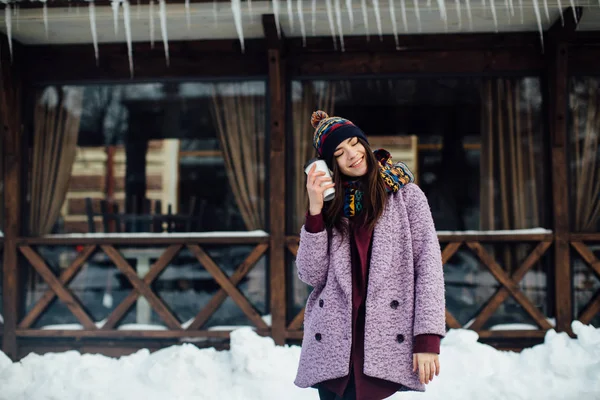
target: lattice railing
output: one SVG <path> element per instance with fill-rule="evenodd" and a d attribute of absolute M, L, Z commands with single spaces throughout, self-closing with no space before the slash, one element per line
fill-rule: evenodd
<path fill-rule="evenodd" d="M 508 233 L 497 232 L 486 234 L 439 234 L 438 237 L 442 246 L 442 260 L 445 265 L 461 248 L 466 247 L 470 250 L 493 277 L 500 286 L 489 299 L 484 303 L 467 327 L 479 333 L 480 337 L 509 337 L 513 336 L 540 337 L 549 329 L 553 327 L 544 314 L 523 292 L 519 287 L 522 280 L 529 271 L 536 265 L 552 246 L 553 234 L 549 232 L 541 233 Z M 512 296 L 533 320 L 538 326 L 539 330 L 509 331 L 511 330 L 494 331 L 484 330 L 484 325 L 499 307 Z M 497 243 L 512 244 L 527 244 L 535 246 L 516 269 L 509 274 L 496 257 L 486 250 L 484 245 Z M 302 338 L 301 332 L 304 315 L 304 308 L 291 321 L 288 325 L 288 338 Z M 465 328 L 447 308 L 446 313 L 446 322 L 449 328 Z M 287 240 L 287 247 L 290 253 L 295 256 L 298 250 L 299 238 L 291 235 Z"/>
<path fill-rule="evenodd" d="M 596 256 L 590 246 L 591 244 L 600 245 L 600 233 L 592 233 L 590 234 L 570 234 L 570 245 L 581 257 L 596 276 L 600 280 L 600 261 Z M 585 324 L 589 324 L 600 311 L 600 290 L 594 294 L 589 302 L 584 306 L 582 310 L 575 318 Z"/>
<path fill-rule="evenodd" d="M 260 333 L 267 334 L 270 328 L 253 305 L 237 286 L 249 273 L 269 248 L 269 235 L 212 237 L 192 234 L 182 235 L 149 235 L 142 237 L 121 234 L 79 237 L 57 236 L 19 239 L 18 250 L 49 287 L 18 324 L 17 337 L 85 337 L 98 338 L 121 337 L 169 338 L 188 337 L 228 337 L 229 331 L 202 330 L 204 325 L 229 296 Z M 170 264 L 183 248 L 187 248 L 197 261 L 210 275 L 219 286 L 217 291 L 189 324 L 184 327 L 152 287 L 153 283 Z M 131 291 L 112 311 L 101 326 L 97 325 L 68 286 L 92 255 L 100 252 L 105 255 L 132 286 Z M 144 298 L 164 323 L 168 330 L 117 330 L 117 326 L 140 297 Z M 32 327 L 56 298 L 63 303 L 82 326 L 83 330 L 68 330 L 36 329 Z M 202 246 L 215 245 L 251 245 L 255 246 L 229 277 Z M 143 276 L 132 267 L 116 246 L 167 246 Z M 38 246 L 80 246 L 81 250 L 76 258 L 59 275 L 55 274 L 39 252 L 34 249 Z"/>

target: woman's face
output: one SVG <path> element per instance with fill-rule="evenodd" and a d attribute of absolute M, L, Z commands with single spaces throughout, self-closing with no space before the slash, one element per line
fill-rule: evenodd
<path fill-rule="evenodd" d="M 341 173 L 349 177 L 362 177 L 367 173 L 368 165 L 367 167 L 366 151 L 365 147 L 360 143 L 358 137 L 355 137 L 347 139 L 338 145 L 334 153 L 334 158 L 337 163 Z"/>

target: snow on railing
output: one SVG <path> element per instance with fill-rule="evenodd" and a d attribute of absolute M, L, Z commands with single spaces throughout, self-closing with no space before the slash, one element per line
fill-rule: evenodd
<path fill-rule="evenodd" d="M 113 238 L 143 239 L 148 238 L 191 239 L 214 238 L 256 238 L 269 237 L 268 233 L 262 230 L 255 230 L 253 231 L 222 231 L 200 232 L 192 232 L 186 233 L 182 232 L 172 233 L 167 232 L 153 233 L 149 232 L 127 233 L 80 233 L 54 234 L 41 236 L 40 238 L 65 239 Z"/>

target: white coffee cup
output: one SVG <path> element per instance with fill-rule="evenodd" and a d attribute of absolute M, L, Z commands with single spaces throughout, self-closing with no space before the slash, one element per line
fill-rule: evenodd
<path fill-rule="evenodd" d="M 307 176 L 313 166 L 313 164 L 316 164 L 316 172 L 319 171 L 325 172 L 326 176 L 331 179 L 331 174 L 326 162 L 321 159 L 316 158 L 311 160 L 306 164 L 305 168 L 305 172 Z M 330 201 L 334 199 L 335 193 L 335 188 L 330 188 L 324 191 L 324 201 Z M 329 184 L 327 183 L 323 183 L 321 186 Z"/>

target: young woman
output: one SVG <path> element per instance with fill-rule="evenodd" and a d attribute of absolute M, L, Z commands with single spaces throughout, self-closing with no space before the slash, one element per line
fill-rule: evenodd
<path fill-rule="evenodd" d="M 371 151 L 366 135 L 349 120 L 337 117 L 330 118 L 323 110 L 312 114 L 311 123 L 316 130 L 313 143 L 319 155 L 333 172 L 333 182 L 314 167 L 309 171 L 307 182 L 309 208 L 302 231 L 296 262 L 299 278 L 313 288 L 305 307 L 304 334 L 299 369 L 295 383 L 300 387 L 317 387 L 321 400 L 382 400 L 399 391 L 425 391 L 425 385 L 441 372 L 438 357 L 441 337 L 445 336 L 445 308 L 444 283 L 440 248 L 427 199 L 413 180 L 412 174 L 404 164 L 393 164 L 389 153 L 384 150 Z M 336 189 L 334 199 L 324 205 L 323 192 L 332 187 Z"/>

